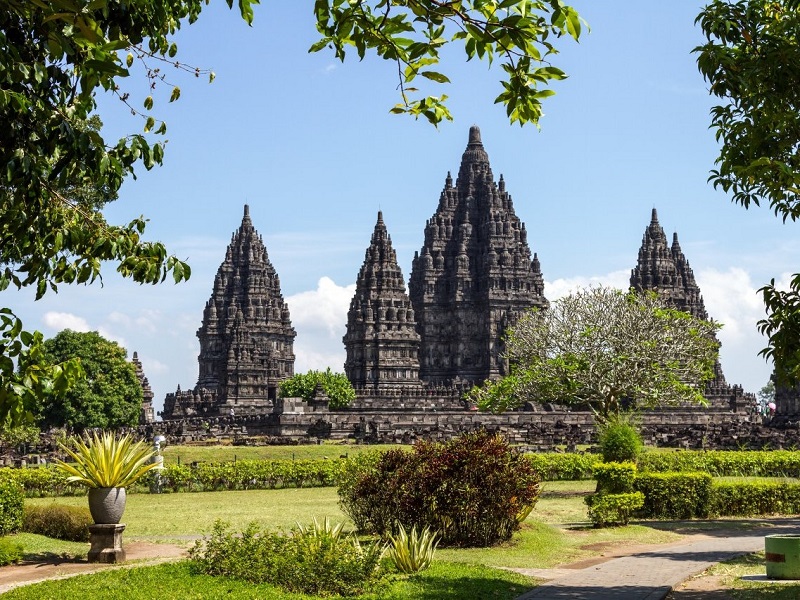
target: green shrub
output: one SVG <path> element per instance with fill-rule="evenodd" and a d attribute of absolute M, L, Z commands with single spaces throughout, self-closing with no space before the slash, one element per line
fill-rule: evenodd
<path fill-rule="evenodd" d="M 55 504 L 34 506 L 29 505 L 24 507 L 22 530 L 28 532 L 66 541 L 83 542 L 89 541 L 89 531 L 88 526 L 92 524 L 93 520 L 88 508 Z"/>
<path fill-rule="evenodd" d="M 10 564 L 19 562 L 23 559 L 24 550 L 22 545 L 16 541 L 8 537 L 0 537 L 0 566 L 4 566 Z"/>
<path fill-rule="evenodd" d="M 644 505 L 645 497 L 641 492 L 626 493 L 593 494 L 584 498 L 588 508 L 588 514 L 590 519 L 596 527 L 604 527 L 622 525 L 627 525 L 632 515 Z"/>
<path fill-rule="evenodd" d="M 322 526 L 316 522 L 310 527 L 297 527 L 288 532 L 260 531 L 254 523 L 239 535 L 229 531 L 225 525 L 217 521 L 210 537 L 196 543 L 190 551 L 190 558 L 195 571 L 209 575 L 226 576 L 257 583 L 271 583 L 288 591 L 316 595 L 357 595 L 374 588 L 383 578 L 380 563 L 384 550 L 381 544 L 362 544 L 353 536 L 341 536 L 341 526 L 331 526 L 326 520 Z"/>
<path fill-rule="evenodd" d="M 431 531 L 427 527 L 419 534 L 416 527 L 412 528 L 410 534 L 399 524 L 397 535 L 390 535 L 389 555 L 400 572 L 408 574 L 417 572 L 428 568 L 432 562 L 438 542 L 436 533 Z"/>
<path fill-rule="evenodd" d="M 597 425 L 598 435 L 598 440 L 604 462 L 635 462 L 644 448 L 642 438 L 632 416 L 625 414 L 610 416 L 606 421 Z"/>
<path fill-rule="evenodd" d="M 598 494 L 621 494 L 633 491 L 633 486 L 636 476 L 637 469 L 635 463 L 628 462 L 624 463 L 612 462 L 607 463 L 598 463 L 593 468 L 593 473 L 594 477 L 597 481 L 597 488 L 596 490 Z"/>
<path fill-rule="evenodd" d="M 783 515 L 793 515 L 800 514 L 800 484 L 788 482 L 714 482 L 711 489 L 710 513 L 714 516 L 749 516 L 778 514 Z"/>
<path fill-rule="evenodd" d="M 348 485 L 339 489 L 341 508 L 365 531 L 385 536 L 399 521 L 406 529 L 427 527 L 440 533 L 442 544 L 460 546 L 489 546 L 508 539 L 520 526 L 517 516 L 538 500 L 540 479 L 528 460 L 513 450 L 502 437 L 478 430 L 443 443 L 422 442 L 415 445 L 413 451 L 390 450 L 382 454 L 378 462 L 350 475 Z"/>
<path fill-rule="evenodd" d="M 22 525 L 22 521 L 24 501 L 24 492 L 21 486 L 14 481 L 7 480 L 5 481 L 0 481 L 0 536 L 4 536 L 9 534 L 18 532 Z"/>
<path fill-rule="evenodd" d="M 634 483 L 634 488 L 644 494 L 645 501 L 640 514 L 643 518 L 662 519 L 678 519 L 705 518 L 709 515 L 712 479 L 708 473 L 638 473 Z"/>

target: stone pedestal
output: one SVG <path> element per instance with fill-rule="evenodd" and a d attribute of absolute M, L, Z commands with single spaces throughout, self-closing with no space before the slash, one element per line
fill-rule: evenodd
<path fill-rule="evenodd" d="M 124 562 L 126 557 L 124 549 L 122 547 L 122 534 L 126 526 L 125 524 L 95 524 L 89 525 L 90 537 L 90 549 L 88 555 L 88 561 L 95 563 L 107 563 L 111 564 L 115 563 Z"/>

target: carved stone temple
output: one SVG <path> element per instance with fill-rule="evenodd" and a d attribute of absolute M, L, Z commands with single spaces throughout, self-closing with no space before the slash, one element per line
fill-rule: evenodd
<path fill-rule="evenodd" d="M 523 312 L 532 307 L 548 307 L 538 256 L 531 257 L 525 226 L 516 215 L 502 175 L 496 183 L 477 126 L 472 126 L 455 183 L 448 172 L 436 212 L 426 223 L 422 249 L 414 255 L 408 292 L 417 318 L 417 329 L 420 335 L 420 376 L 427 384 L 450 385 L 469 385 L 500 377 L 508 372 L 504 359 L 502 337 L 505 331 L 516 322 Z"/>
<path fill-rule="evenodd" d="M 201 414 L 230 414 L 269 411 L 276 399 L 278 383 L 293 375 L 294 361 L 293 343 L 296 333 L 291 323 L 288 306 L 282 296 L 279 277 L 270 261 L 262 238 L 254 228 L 249 213 L 249 207 L 245 205 L 241 226 L 232 236 L 225 258 L 217 271 L 211 296 L 205 307 L 201 326 L 197 332 L 200 345 L 198 381 L 193 390 L 167 394 L 164 405 L 163 418 L 176 418 Z"/>
<path fill-rule="evenodd" d="M 356 390 L 356 400 L 345 409 L 331 409 L 321 388 L 313 400 L 275 399 L 279 382 L 293 374 L 295 334 L 277 276 L 262 240 L 254 228 L 247 208 L 219 269 L 197 333 L 200 343 L 198 380 L 193 389 L 166 395 L 162 422 L 146 425 L 176 441 L 231 438 L 241 443 L 262 443 L 265 437 L 274 441 L 354 438 L 359 441 L 408 442 L 418 438 L 446 439 L 479 426 L 502 432 L 514 442 L 541 449 L 592 443 L 594 433 L 592 413 L 529 402 L 523 409 L 499 414 L 479 413 L 462 400 L 465 388 L 509 372 L 503 357 L 502 336 L 528 308 L 548 308 L 539 258 L 529 247 L 525 225 L 517 217 L 502 174 L 496 182 L 478 128 L 472 126 L 455 182 L 448 172 L 436 211 L 425 224 L 423 244 L 413 259 L 407 291 L 383 214 L 379 213 L 356 280 L 356 289 L 347 314 L 344 370 Z M 800 427 L 774 442 L 772 429 L 755 430 L 750 411 L 754 397 L 727 383 L 718 361 L 714 379 L 705 389 L 710 408 L 683 407 L 642 413 L 642 421 L 649 444 L 686 447 L 741 447 L 744 440 L 755 448 L 800 442 Z M 707 319 L 702 295 L 675 235 L 670 246 L 654 209 L 629 283 L 637 290 L 656 290 L 671 306 Z"/>
<path fill-rule="evenodd" d="M 631 271 L 630 286 L 637 291 L 655 291 L 671 307 L 688 313 L 696 318 L 709 320 L 701 292 L 688 261 L 683 253 L 678 240 L 678 234 L 674 232 L 671 248 L 668 242 L 665 233 L 658 220 L 657 210 L 653 208 L 651 217 L 651 221 L 644 233 L 636 267 Z M 745 394 L 741 386 L 727 384 L 719 359 L 714 365 L 714 378 L 707 383 L 704 395 L 711 406 L 741 411 L 752 406 L 755 400 L 753 394 Z"/>
<path fill-rule="evenodd" d="M 131 361 L 135 369 L 136 375 L 142 388 L 143 396 L 139 418 L 139 424 L 143 424 L 152 423 L 155 419 L 154 410 L 152 402 L 154 397 L 154 394 L 150 386 L 148 378 L 145 376 L 142 364 L 138 357 L 138 353 L 134 351 L 133 356 Z"/>
<path fill-rule="evenodd" d="M 415 314 L 405 288 L 404 279 L 380 211 L 374 231 L 356 282 L 356 291 L 349 308 L 347 319 L 347 330 L 343 340 L 346 350 L 345 373 L 355 389 L 373 390 L 377 392 L 393 389 L 420 388 L 419 369 L 419 355 L 420 337 L 416 330 Z"/>

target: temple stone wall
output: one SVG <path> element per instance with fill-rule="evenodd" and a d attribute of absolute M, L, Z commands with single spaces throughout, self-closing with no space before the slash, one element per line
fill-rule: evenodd
<path fill-rule="evenodd" d="M 153 423 L 141 429 L 143 435 L 165 434 L 171 443 L 227 441 L 242 444 L 287 443 L 314 443 L 320 440 L 347 440 L 365 443 L 411 443 L 418 439 L 445 440 L 467 431 L 482 427 L 502 433 L 513 443 L 523 445 L 534 451 L 564 450 L 595 443 L 593 414 L 586 412 L 544 411 L 515 411 L 494 415 L 467 410 L 419 409 L 380 410 L 356 409 L 329 411 L 324 402 L 309 406 L 298 399 L 282 406 L 285 412 L 251 416 L 196 418 Z M 694 410 L 667 410 L 644 413 L 641 418 L 643 435 L 648 445 L 681 449 L 791 449 L 800 447 L 800 423 L 785 421 L 781 424 L 771 426 L 755 414 L 712 410 L 701 412 Z"/>

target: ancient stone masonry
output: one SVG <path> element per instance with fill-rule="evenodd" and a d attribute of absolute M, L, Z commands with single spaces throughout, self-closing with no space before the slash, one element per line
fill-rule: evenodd
<path fill-rule="evenodd" d="M 133 352 L 132 362 L 135 369 L 137 377 L 141 385 L 143 393 L 143 397 L 139 420 L 139 425 L 154 422 L 154 410 L 152 402 L 154 397 L 154 394 L 151 388 L 148 380 L 144 373 L 142 365 L 138 357 L 138 352 Z"/>
<path fill-rule="evenodd" d="M 651 222 L 645 231 L 639 252 L 637 266 L 631 271 L 630 286 L 638 291 L 655 291 L 669 306 L 688 313 L 697 318 L 707 320 L 708 316 L 700 289 L 696 282 L 693 272 L 680 246 L 677 233 L 673 233 L 673 244 L 669 246 L 665 233 L 658 220 L 657 212 L 655 207 L 652 211 Z M 745 394 L 741 386 L 727 384 L 719 359 L 714 365 L 714 378 L 708 382 L 704 395 L 712 406 L 726 407 L 736 411 L 750 411 L 755 401 L 753 394 Z"/>
<path fill-rule="evenodd" d="M 405 290 L 404 279 L 380 211 L 356 284 L 356 291 L 349 308 L 347 322 L 347 332 L 343 339 L 346 351 L 345 373 L 355 389 L 364 389 L 373 392 L 402 388 L 421 388 L 418 357 L 420 338 L 417 332 L 413 309 Z"/>
<path fill-rule="evenodd" d="M 506 329 L 515 324 L 522 312 L 532 307 L 547 307 L 543 279 L 537 255 L 531 256 L 525 226 L 516 215 L 502 176 L 495 182 L 478 127 L 472 126 L 455 185 L 449 172 L 436 211 L 426 225 L 423 246 L 413 259 L 409 293 L 417 320 L 420 337 L 420 377 L 428 384 L 452 385 L 478 383 L 507 374 L 507 369 L 502 354 L 502 337 Z"/>
<path fill-rule="evenodd" d="M 254 228 L 249 213 L 249 207 L 245 205 L 241 226 L 233 235 L 224 260 L 217 272 L 211 297 L 205 307 L 202 324 L 197 333 L 200 343 L 198 382 L 193 391 L 169 394 L 165 400 L 163 417 L 172 418 L 194 414 L 212 414 L 271 410 L 280 382 L 293 375 L 294 362 L 293 343 L 296 334 L 291 322 L 288 308 L 281 293 L 279 277 L 269 259 L 263 240 Z"/>

